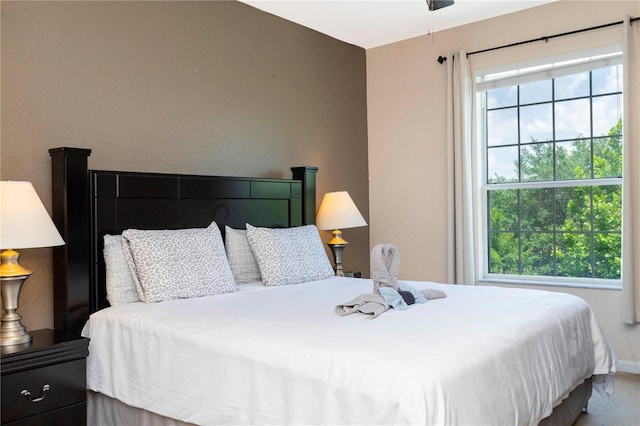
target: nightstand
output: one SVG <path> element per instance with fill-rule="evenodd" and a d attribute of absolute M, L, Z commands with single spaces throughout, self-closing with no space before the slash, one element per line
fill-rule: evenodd
<path fill-rule="evenodd" d="M 16 346 L 1 347 L 1 417 L 2 425 L 86 425 L 86 361 L 89 339 L 79 336 L 70 336 L 62 332 L 46 329 L 31 332 L 33 339 L 31 344 Z"/>

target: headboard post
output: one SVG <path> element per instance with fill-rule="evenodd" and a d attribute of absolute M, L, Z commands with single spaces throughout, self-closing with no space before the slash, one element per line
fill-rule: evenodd
<path fill-rule="evenodd" d="M 299 167 L 292 167 L 291 170 L 293 175 L 293 179 L 301 181 L 303 190 L 303 225 L 311 224 L 315 224 L 316 210 L 316 174 L 318 170 L 318 167 L 304 166 Z"/>
<path fill-rule="evenodd" d="M 49 149 L 52 160 L 52 217 L 66 244 L 53 249 L 54 277 L 54 329 L 79 334 L 87 316 L 90 296 L 90 288 L 88 280 L 90 273 L 90 244 L 88 168 L 88 158 L 91 153 L 90 149 L 69 148 L 68 147 Z"/>

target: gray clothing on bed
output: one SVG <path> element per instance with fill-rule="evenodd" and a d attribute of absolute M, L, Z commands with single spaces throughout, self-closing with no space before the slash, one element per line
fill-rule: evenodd
<path fill-rule="evenodd" d="M 381 295 L 377 293 L 370 293 L 368 294 L 363 294 L 358 296 L 351 301 L 337 305 L 335 309 L 335 312 L 340 315 L 346 315 L 358 312 L 364 314 L 369 315 L 371 319 L 375 318 L 390 308 Z"/>
<path fill-rule="evenodd" d="M 393 244 L 378 244 L 372 249 L 371 256 L 371 266 L 372 278 L 375 292 L 381 287 L 389 287 L 398 290 L 398 273 L 400 261 L 400 257 L 398 249 Z"/>
<path fill-rule="evenodd" d="M 425 297 L 425 298 L 429 300 L 443 298 L 447 298 L 446 293 L 440 290 L 434 289 L 424 289 L 426 290 L 421 290 L 421 292 Z"/>
<path fill-rule="evenodd" d="M 389 309 L 407 309 L 408 307 L 405 297 L 398 291 L 408 292 L 412 295 L 410 303 L 424 303 L 428 300 L 446 297 L 445 293 L 439 290 L 430 289 L 419 291 L 406 284 L 398 282 L 398 274 L 400 258 L 398 249 L 393 244 L 378 244 L 372 249 L 371 258 L 371 264 L 373 287 L 373 292 L 369 294 L 361 294 L 351 301 L 337 305 L 334 311 L 340 315 L 346 315 L 354 313 L 360 313 L 368 315 L 370 319 L 374 319 Z"/>

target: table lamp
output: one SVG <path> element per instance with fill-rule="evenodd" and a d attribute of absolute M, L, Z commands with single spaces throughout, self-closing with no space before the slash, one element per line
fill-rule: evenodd
<path fill-rule="evenodd" d="M 336 276 L 344 276 L 342 264 L 342 253 L 348 242 L 342 238 L 342 233 L 341 229 L 366 226 L 366 222 L 346 190 L 345 191 L 331 192 L 325 194 L 321 203 L 316 220 L 316 225 L 319 230 L 332 230 L 333 237 L 327 244 L 331 248 L 334 258 L 335 266 L 334 268 Z"/>
<path fill-rule="evenodd" d="M 8 181 L 1 181 L 0 186 L 0 247 L 3 251 L 0 255 L 0 281 L 3 309 L 3 314 L 0 321 L 0 346 L 18 345 L 31 342 L 31 336 L 20 322 L 22 317 L 17 313 L 19 296 L 24 281 L 31 275 L 32 271 L 26 269 L 19 265 L 18 261 L 19 255 L 14 249 L 22 249 L 57 246 L 65 244 L 63 240 L 30 182 Z"/>

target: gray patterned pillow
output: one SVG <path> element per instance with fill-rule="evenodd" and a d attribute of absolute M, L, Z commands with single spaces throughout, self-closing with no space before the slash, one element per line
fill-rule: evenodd
<path fill-rule="evenodd" d="M 135 284 L 124 254 L 122 239 L 121 235 L 107 235 L 104 236 L 104 249 L 103 253 L 106 271 L 106 283 L 107 299 L 112 306 L 140 301 Z"/>
<path fill-rule="evenodd" d="M 246 235 L 259 267 L 263 283 L 268 286 L 287 285 L 329 278 L 333 276 L 334 272 L 322 244 L 317 228 L 313 225 L 309 225 L 291 228 L 274 229 L 254 227 L 247 223 L 247 230 Z"/>
<path fill-rule="evenodd" d="M 208 228 L 175 230 L 161 230 L 155 231 L 130 229 L 122 233 L 125 257 L 132 273 L 139 297 L 144 302 L 156 302 L 180 298 L 190 298 L 237 291 L 231 270 L 226 255 L 220 232 L 215 221 Z"/>
<path fill-rule="evenodd" d="M 261 277 L 259 268 L 247 239 L 245 230 L 237 230 L 225 225 L 225 246 L 228 258 L 236 283 L 248 283 L 261 281 Z"/>

